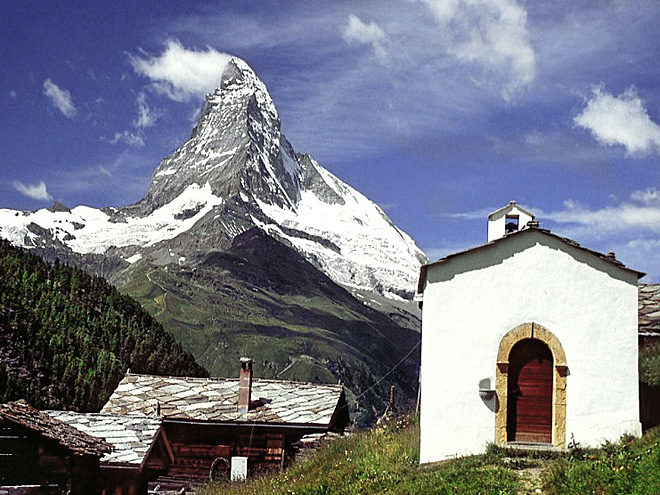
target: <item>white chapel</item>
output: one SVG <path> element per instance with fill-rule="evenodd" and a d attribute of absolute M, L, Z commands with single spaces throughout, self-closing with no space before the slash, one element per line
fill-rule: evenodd
<path fill-rule="evenodd" d="M 607 440 L 617 441 L 623 433 L 641 435 L 638 389 L 638 279 L 644 274 L 624 266 L 612 253 L 602 254 L 540 228 L 533 215 L 513 202 L 488 215 L 488 242 L 422 266 L 416 299 L 422 307 L 421 407 L 421 464 L 484 451 L 487 444 L 542 444 L 562 448 L 572 441 L 587 446 L 597 446 Z"/>

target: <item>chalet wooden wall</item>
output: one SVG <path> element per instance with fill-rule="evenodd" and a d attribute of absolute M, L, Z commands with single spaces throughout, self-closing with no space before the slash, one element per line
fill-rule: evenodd
<path fill-rule="evenodd" d="M 27 429 L 10 423 L 0 423 L 0 453 L 3 454 L 0 464 L 0 485 L 43 485 L 45 494 L 53 491 L 52 485 L 57 485 L 62 493 L 69 491 L 71 495 L 91 495 L 100 493 L 100 475 L 99 458 L 91 455 L 74 455 L 67 449 L 54 442 Z"/>
<path fill-rule="evenodd" d="M 173 458 L 168 467 L 167 476 L 174 478 L 208 479 L 212 472 L 215 478 L 229 478 L 232 456 L 248 457 L 248 476 L 253 476 L 258 473 L 282 469 L 294 450 L 292 444 L 298 441 L 304 434 L 325 431 L 322 427 L 317 428 L 303 427 L 297 428 L 260 425 L 223 425 L 188 422 L 172 422 L 164 421 L 164 428 L 171 450 Z M 162 453 L 149 458 L 147 462 L 163 466 L 168 463 L 166 459 L 160 459 Z"/>

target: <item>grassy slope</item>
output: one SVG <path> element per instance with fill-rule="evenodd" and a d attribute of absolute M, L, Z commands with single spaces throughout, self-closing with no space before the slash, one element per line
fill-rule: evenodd
<path fill-rule="evenodd" d="M 289 494 L 306 495 L 349 494 L 362 495 L 391 494 L 455 494 L 468 495 L 543 494 L 548 495 L 595 494 L 608 495 L 641 494 L 660 494 L 660 430 L 651 432 L 640 439 L 625 439 L 620 443 L 606 445 L 599 449 L 571 448 L 568 453 L 521 452 L 490 446 L 485 454 L 461 458 L 430 466 L 418 467 L 419 427 L 407 417 L 353 436 L 341 439 L 327 445 L 306 461 L 294 465 L 285 472 L 241 483 L 217 483 L 206 487 L 201 495 L 231 494 L 238 495 Z"/>
<path fill-rule="evenodd" d="M 324 495 L 329 494 L 353 494 L 357 495 L 384 494 L 465 494 L 469 493 L 492 494 L 516 493 L 519 483 L 516 475 L 512 471 L 490 464 L 485 460 L 469 464 L 451 463 L 441 466 L 418 468 L 419 450 L 419 429 L 417 424 L 410 424 L 406 418 L 386 425 L 330 443 L 306 461 L 295 465 L 283 473 L 250 481 L 245 484 L 227 484 L 220 483 L 206 487 L 202 495 L 229 494 L 258 495 L 268 494 Z"/>
<path fill-rule="evenodd" d="M 400 408 L 406 408 L 416 397 L 418 351 L 392 372 L 391 371 L 407 353 L 419 344 L 419 332 L 403 328 L 382 314 L 364 306 L 293 251 L 261 233 L 254 232 L 243 235 L 230 251 L 206 253 L 188 261 L 186 267 L 173 264 L 159 267 L 145 264 L 134 267 L 122 290 L 138 300 L 161 323 L 177 337 L 214 376 L 236 376 L 239 356 L 251 356 L 255 362 L 255 377 L 333 383 L 339 380 L 346 386 L 349 402 L 353 399 L 353 420 L 358 423 L 366 423 L 385 410 L 390 385 L 395 385 Z"/>

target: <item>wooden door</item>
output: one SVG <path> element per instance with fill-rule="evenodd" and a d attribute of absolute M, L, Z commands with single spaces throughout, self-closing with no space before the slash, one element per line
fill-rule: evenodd
<path fill-rule="evenodd" d="M 553 358 L 551 352 L 545 343 L 534 339 L 526 339 L 517 343 L 512 349 L 509 356 L 508 390 L 507 405 L 507 441 L 515 442 L 552 443 L 552 408 L 553 386 Z"/>

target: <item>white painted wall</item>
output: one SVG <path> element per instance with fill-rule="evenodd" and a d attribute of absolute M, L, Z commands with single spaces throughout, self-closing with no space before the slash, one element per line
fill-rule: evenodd
<path fill-rule="evenodd" d="M 569 372 L 567 383 L 567 440 L 595 446 L 607 440 L 618 440 L 623 433 L 639 434 L 637 355 L 637 275 L 534 229 L 529 229 L 480 249 L 467 252 L 428 267 L 427 284 L 423 294 L 421 390 L 421 463 L 434 462 L 454 456 L 481 452 L 495 437 L 494 400 L 487 404 L 478 396 L 479 382 L 490 379 L 491 388 L 495 388 L 496 357 L 500 341 L 507 332 L 522 323 L 535 322 L 545 327 L 559 339 L 565 351 Z"/>

